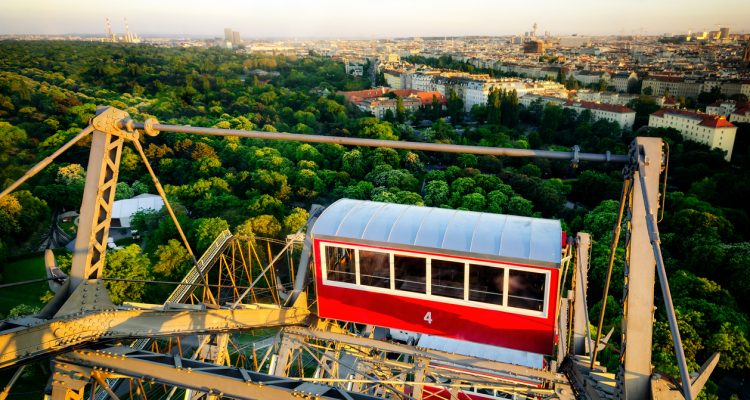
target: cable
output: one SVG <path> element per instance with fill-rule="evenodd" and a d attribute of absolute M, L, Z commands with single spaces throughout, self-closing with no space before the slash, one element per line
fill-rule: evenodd
<path fill-rule="evenodd" d="M 0 285 L 0 289 L 12 287 L 19 286 L 36 283 L 49 281 L 52 280 L 58 280 L 62 278 L 60 278 L 54 277 L 56 278 L 42 278 L 24 281 L 16 282 L 5 284 Z"/>
<path fill-rule="evenodd" d="M 0 198 L 2 198 L 11 192 L 26 181 L 35 175 L 53 161 L 57 157 L 76 143 L 85 136 L 92 132 L 95 129 L 90 125 L 84 129 L 61 147 L 28 170 L 24 175 L 13 183 L 0 193 Z"/>
<path fill-rule="evenodd" d="M 596 339 L 591 359 L 590 367 L 593 371 L 598 351 L 598 347 L 601 336 L 606 309 L 608 295 L 616 252 L 619 242 L 620 234 L 622 227 L 622 222 L 624 213 L 625 205 L 632 189 L 633 179 L 629 178 L 624 182 L 621 195 L 617 219 L 614 229 L 610 250 L 610 255 L 608 263 L 607 277 L 605 281 L 601 312 L 597 329 Z"/>

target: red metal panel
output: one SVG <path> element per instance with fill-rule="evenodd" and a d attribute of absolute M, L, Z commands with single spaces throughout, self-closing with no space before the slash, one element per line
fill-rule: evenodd
<path fill-rule="evenodd" d="M 535 317 L 501 311 L 402 296 L 327 285 L 323 285 L 321 272 L 320 241 L 315 239 L 314 246 L 318 308 L 318 313 L 321 317 L 411 331 L 493 345 L 542 354 L 551 354 L 553 349 L 559 270 L 543 268 L 527 265 L 525 266 L 551 271 L 547 317 Z M 424 317 L 430 311 L 432 316 L 432 322 L 425 321 Z"/>

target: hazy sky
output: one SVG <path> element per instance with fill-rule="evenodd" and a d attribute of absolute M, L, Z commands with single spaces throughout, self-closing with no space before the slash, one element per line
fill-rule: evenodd
<path fill-rule="evenodd" d="M 244 0 L 128 0 L 102 1 L 80 0 L 0 0 L 0 34 L 34 33 L 39 34 L 73 33 L 102 34 L 105 17 L 110 17 L 114 32 L 124 32 L 123 16 L 128 18 L 131 31 L 141 34 L 191 34 L 221 36 L 224 27 L 231 27 L 241 33 L 244 38 L 263 37 L 372 37 L 517 34 L 530 30 L 533 23 L 538 22 L 538 32 L 549 31 L 553 34 L 602 34 L 641 33 L 646 34 L 683 33 L 688 30 L 714 30 L 720 25 L 729 27 L 734 31 L 750 31 L 750 0 L 421 0 L 266 0 L 262 1 Z"/>

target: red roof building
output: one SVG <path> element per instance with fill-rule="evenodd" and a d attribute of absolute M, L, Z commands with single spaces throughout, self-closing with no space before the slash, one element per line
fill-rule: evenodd
<path fill-rule="evenodd" d="M 662 109 L 650 114 L 648 127 L 653 127 L 672 128 L 678 130 L 685 139 L 705 144 L 713 148 L 717 148 L 725 151 L 725 158 L 728 162 L 731 158 L 737 127 L 728 120 L 722 115 L 712 115 L 694 111 L 670 109 Z"/>

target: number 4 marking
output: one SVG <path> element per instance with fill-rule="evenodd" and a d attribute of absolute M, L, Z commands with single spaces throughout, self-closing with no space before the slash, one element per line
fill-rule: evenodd
<path fill-rule="evenodd" d="M 432 318 L 432 314 L 431 312 L 427 312 L 424 317 L 423 320 L 428 322 L 428 324 L 432 324 L 433 320 Z"/>

